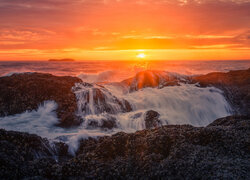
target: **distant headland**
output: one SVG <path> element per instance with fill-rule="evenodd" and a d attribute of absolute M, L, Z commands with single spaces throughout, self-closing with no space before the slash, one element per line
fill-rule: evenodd
<path fill-rule="evenodd" d="M 74 59 L 66 58 L 64 59 L 50 59 L 47 61 L 51 61 L 62 62 L 69 62 L 76 61 Z"/>

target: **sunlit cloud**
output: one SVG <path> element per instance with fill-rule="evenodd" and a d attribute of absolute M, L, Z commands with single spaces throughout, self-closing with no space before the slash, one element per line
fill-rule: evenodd
<path fill-rule="evenodd" d="M 193 48 L 198 49 L 226 49 L 234 47 L 240 46 L 240 44 L 219 44 L 215 45 L 209 45 L 197 46 L 193 46 Z"/>
<path fill-rule="evenodd" d="M 45 59 L 51 56 L 73 56 L 79 58 L 93 59 L 95 51 L 106 51 L 112 55 L 111 51 L 127 50 L 131 52 L 136 49 L 155 50 L 186 50 L 192 53 L 190 49 L 212 49 L 221 51 L 221 49 L 230 50 L 239 51 L 248 50 L 250 46 L 250 0 L 74 0 L 70 1 L 62 0 L 11 0 L 0 0 L 0 50 L 7 52 L 12 52 L 25 53 L 28 48 L 36 50 L 29 52 L 32 56 L 44 54 L 41 56 Z M 6 56 L 0 55 L 0 59 L 6 59 Z M 250 58 L 250 55 L 246 55 L 245 59 Z M 129 54 L 125 57 L 123 58 L 130 58 Z M 162 60 L 166 58 L 164 53 Z"/>

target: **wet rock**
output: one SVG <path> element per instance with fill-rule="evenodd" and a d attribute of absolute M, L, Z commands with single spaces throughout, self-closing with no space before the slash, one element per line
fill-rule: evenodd
<path fill-rule="evenodd" d="M 32 135 L 27 133 L 22 133 L 11 131 L 7 131 L 0 129 L 0 179 L 19 179 L 22 177 L 34 175 L 38 172 L 31 162 L 33 162 L 39 159 L 43 159 L 47 162 L 49 161 L 55 163 L 55 160 L 53 160 L 54 152 L 49 143 L 48 140 L 42 138 L 36 135 Z M 45 166 L 39 163 L 37 165 L 44 169 L 44 168 L 48 167 L 48 164 Z"/>
<path fill-rule="evenodd" d="M 193 82 L 197 82 L 199 83 L 201 87 L 213 86 L 218 88 L 222 90 L 228 102 L 232 105 L 234 113 L 234 114 L 243 115 L 250 115 L 250 68 L 246 70 L 244 70 L 230 71 L 226 73 L 218 72 L 210 73 L 206 75 L 197 76 L 193 77 Z"/>
<path fill-rule="evenodd" d="M 50 174 L 51 168 L 53 166 L 64 161 L 71 159 L 72 157 L 68 152 L 68 146 L 61 142 L 50 143 L 46 138 L 42 138 L 36 135 L 25 133 L 12 131 L 8 131 L 1 129 L 0 130 L 0 179 L 47 179 L 44 177 Z"/>
<path fill-rule="evenodd" d="M 96 109 L 95 113 L 96 112 L 98 113 L 102 113 L 104 112 L 114 114 L 119 113 L 115 110 L 117 110 L 117 108 L 115 109 L 113 108 L 112 103 L 116 104 L 122 111 L 126 112 L 126 110 L 123 105 L 123 103 L 110 93 L 107 92 L 107 93 L 102 92 L 102 90 L 98 88 L 94 88 L 92 89 L 93 93 L 93 96 L 94 106 Z M 106 95 L 108 94 L 109 96 Z"/>
<path fill-rule="evenodd" d="M 71 159 L 63 158 L 58 162 L 53 158 L 61 153 L 64 155 L 65 145 L 57 145 L 57 147 L 64 147 L 59 151 L 54 151 L 49 144 L 47 140 L 35 135 L 10 131 L 0 130 L 0 179 L 32 179 L 36 178 L 55 179 L 80 179 L 84 178 L 89 179 L 99 179 L 105 177 L 111 179 L 163 179 L 161 178 L 179 179 L 183 178 L 190 179 L 201 179 L 205 177 L 208 179 L 249 179 L 250 175 L 249 169 L 250 153 L 249 145 L 250 129 L 250 118 L 245 116 L 230 116 L 232 117 L 221 118 L 215 121 L 206 127 L 194 127 L 190 125 L 171 125 L 163 126 L 153 129 L 144 130 L 129 134 L 125 133 L 118 133 L 110 137 L 91 138 L 80 141 L 80 145 L 75 157 Z"/>
<path fill-rule="evenodd" d="M 63 161 L 71 159 L 73 157 L 70 153 L 69 155 L 69 146 L 66 144 L 62 142 L 55 142 L 50 145 L 50 147 L 51 145 L 54 152 L 54 157 L 59 161 Z"/>
<path fill-rule="evenodd" d="M 141 112 L 139 113 L 137 113 L 131 116 L 130 118 L 135 119 L 139 118 L 144 114 Z"/>
<path fill-rule="evenodd" d="M 249 169 L 250 153 L 249 147 L 250 127 L 250 118 L 245 116 L 232 116 L 230 117 L 222 118 L 215 121 L 206 127 L 194 127 L 190 125 L 169 125 L 163 126 L 153 129 L 144 130 L 129 134 L 120 132 L 110 137 L 89 138 L 80 141 L 80 145 L 75 157 L 69 160 L 65 159 L 61 162 L 57 162 L 51 158 L 51 154 L 44 147 L 41 142 L 46 143 L 43 139 L 37 136 L 9 131 L 0 130 L 0 179 L 23 179 L 40 177 L 50 179 L 100 179 L 104 177 L 108 179 L 163 179 L 167 178 L 174 179 L 249 179 L 250 175 Z M 30 148 L 39 152 L 45 156 L 36 156 Z"/>
<path fill-rule="evenodd" d="M 42 157 L 53 156 L 54 152 L 50 147 L 49 142 L 47 139 L 44 139 L 36 135 L 32 135 L 27 133 L 21 133 L 13 131 L 7 131 L 0 129 L 0 141 L 3 143 L 7 143 L 7 142 L 12 145 L 16 148 L 18 149 L 18 151 L 24 152 L 23 156 L 25 160 L 31 160 Z M 4 146 L 3 149 L 5 149 Z"/>
<path fill-rule="evenodd" d="M 247 119 L 250 119 L 250 116 L 239 116 L 235 115 L 237 116 L 230 116 L 222 118 L 220 118 L 209 124 L 208 127 L 217 126 L 236 126 L 240 127 L 245 125 L 244 124 L 244 123 L 247 123 L 246 118 Z M 249 126 L 246 124 L 246 128 Z M 242 125 L 241 123 L 243 123 Z"/>
<path fill-rule="evenodd" d="M 0 116 L 13 115 L 27 111 L 36 110 L 40 104 L 47 100 L 54 100 L 58 105 L 57 114 L 60 119 L 60 123 L 58 125 L 63 127 L 67 127 L 79 125 L 82 121 L 74 114 L 77 109 L 77 105 L 75 95 L 71 90 L 75 83 L 81 82 L 80 78 L 72 77 L 59 77 L 48 74 L 34 73 L 25 73 L 23 74 L 15 74 L 11 76 L 7 77 L 0 77 Z"/>
<path fill-rule="evenodd" d="M 148 71 L 143 71 L 136 74 L 136 76 L 125 80 L 120 83 L 124 84 L 129 87 L 129 92 L 133 92 L 141 89 L 149 87 L 156 88 L 162 88 L 168 86 L 177 86 L 181 85 L 178 83 L 188 81 L 188 78 L 181 77 L 174 74 L 169 73 L 164 71 L 156 71 L 146 70 Z"/>
<path fill-rule="evenodd" d="M 88 84 L 84 83 L 78 83 L 74 89 L 78 102 L 78 112 L 83 115 L 96 114 L 100 114 L 104 113 L 115 114 L 123 112 L 128 112 L 132 111 L 132 108 L 129 102 L 124 99 L 119 99 L 110 92 L 104 87 L 99 85 L 95 85 L 89 86 Z"/>
<path fill-rule="evenodd" d="M 158 112 L 151 110 L 150 110 L 146 112 L 145 115 L 145 125 L 146 129 L 149 129 L 161 126 L 161 121 L 159 120 L 160 114 Z"/>
<path fill-rule="evenodd" d="M 250 119 L 246 117 L 228 117 L 217 120 L 206 128 L 198 128 L 188 125 L 164 126 L 154 129 L 140 131 L 132 134 L 120 133 L 116 134 L 111 137 L 101 137 L 97 139 L 89 139 L 81 141 L 80 147 L 76 157 L 64 165 L 65 170 L 64 174 L 70 174 L 76 177 L 89 177 L 96 178 L 105 176 L 106 177 L 118 178 L 122 176 L 124 179 L 131 178 L 163 178 L 167 177 L 173 179 L 184 178 L 191 179 L 196 178 L 198 179 L 206 177 L 209 179 L 224 178 L 231 178 L 235 179 L 240 178 L 244 179 L 250 177 L 248 170 L 250 157 L 249 145 Z M 77 168 L 72 170 L 72 166 Z"/>
<path fill-rule="evenodd" d="M 117 119 L 111 116 L 106 116 L 106 118 L 102 118 L 101 120 L 88 120 L 87 125 L 88 128 L 92 128 L 94 129 L 98 128 L 105 129 L 112 129 L 117 127 L 116 120 Z"/>

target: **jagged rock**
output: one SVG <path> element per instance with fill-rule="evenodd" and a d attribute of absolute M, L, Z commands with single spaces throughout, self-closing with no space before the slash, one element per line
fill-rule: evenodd
<path fill-rule="evenodd" d="M 184 179 L 250 179 L 250 148 L 250 118 L 247 116 L 232 116 L 230 117 L 222 118 L 215 121 L 206 127 L 195 127 L 188 125 L 170 125 L 158 127 L 154 129 L 148 129 L 130 134 L 122 133 L 118 133 L 110 137 L 101 137 L 96 139 L 90 138 L 86 140 L 81 140 L 80 145 L 75 157 L 68 160 L 71 157 L 67 155 L 68 146 L 62 143 L 56 144 L 52 147 L 47 140 L 35 135 L 10 131 L 0 130 L 0 179 L 24 179 L 30 178 L 61 179 L 65 178 L 72 179 L 99 179 L 104 177 L 108 179 Z M 58 103 L 59 107 L 57 111 L 63 126 L 70 126 L 76 122 L 71 118 L 75 111 L 76 105 L 74 94 L 71 92 L 71 88 L 78 79 L 67 77 L 56 77 L 44 74 L 34 73 L 33 76 L 30 74 L 16 75 L 0 78 L 0 114 L 3 115 L 19 113 L 28 110 L 36 109 L 38 104 L 46 100 L 54 100 Z M 244 71 L 234 71 L 227 73 L 212 74 L 194 77 L 193 82 L 199 82 L 201 86 L 207 86 L 211 85 L 220 88 L 224 91 L 226 96 L 234 106 L 237 112 L 244 114 L 248 114 L 249 110 L 249 70 Z M 157 117 L 157 112 L 151 112 L 148 117 Z M 98 100 L 103 101 L 101 93 Z M 154 124 L 154 121 L 149 123 Z"/>
<path fill-rule="evenodd" d="M 76 83 L 81 82 L 80 78 L 72 77 L 59 77 L 48 74 L 34 73 L 25 73 L 23 74 L 15 74 L 11 76 L 7 77 L 0 77 L 0 116 L 11 115 L 24 112 L 27 110 L 30 111 L 38 108 L 39 104 L 40 104 L 47 100 L 52 100 L 56 101 L 58 105 L 57 114 L 60 119 L 60 123 L 57 125 L 64 127 L 68 127 L 81 124 L 81 119 L 74 115 L 77 109 L 77 105 L 75 95 L 71 89 Z"/>
<path fill-rule="evenodd" d="M 36 136 L 36 140 L 29 140 L 29 137 L 35 136 L 24 133 L 11 132 L 0 130 L 0 157 L 1 161 L 0 166 L 0 179 L 7 179 L 41 178 L 54 179 L 100 179 L 104 177 L 108 179 L 191 179 L 249 179 L 250 175 L 249 169 L 250 153 L 249 145 L 250 129 L 250 118 L 241 116 L 233 116 L 216 120 L 207 127 L 194 127 L 190 125 L 168 125 L 129 134 L 125 133 L 118 133 L 110 137 L 101 137 L 97 139 L 92 138 L 81 140 L 79 148 L 74 158 L 57 163 L 56 161 L 50 158 L 51 154 L 44 147 L 40 142 L 47 142 Z M 29 151 L 30 147 L 49 157 L 37 158 L 31 154 L 35 151 Z M 31 158 L 26 158 L 25 154 Z M 25 142 L 28 145 L 24 146 Z"/>
<path fill-rule="evenodd" d="M 250 68 L 246 70 L 244 70 L 230 71 L 226 73 L 218 72 L 210 73 L 206 75 L 197 76 L 193 77 L 193 81 L 199 83 L 201 87 L 212 86 L 216 87 L 222 90 L 224 93 L 228 101 L 232 106 L 235 114 L 246 115 L 250 115 Z"/>
<path fill-rule="evenodd" d="M 50 143 L 46 138 L 42 138 L 36 135 L 32 134 L 25 133 L 12 131 L 6 131 L 0 128 L 0 179 L 19 179 L 22 177 L 33 177 L 37 180 L 37 177 L 44 179 L 45 174 L 51 170 L 51 167 L 59 162 L 65 161 L 72 157 L 68 152 L 68 145 L 61 142 Z"/>
<path fill-rule="evenodd" d="M 48 140 L 42 138 L 36 135 L 31 135 L 26 133 L 22 133 L 10 131 L 7 131 L 0 129 L 0 179 L 17 179 L 31 173 L 36 170 L 28 163 L 40 159 L 44 159 L 48 163 L 49 161 L 55 163 L 55 160 L 53 160 L 54 151 L 50 146 Z M 40 164 L 36 164 L 42 168 L 47 168 L 41 164 Z"/>
<path fill-rule="evenodd" d="M 154 129 L 140 131 L 132 134 L 120 133 L 116 134 L 111 137 L 102 137 L 98 139 L 91 138 L 87 140 L 82 141 L 76 157 L 63 166 L 64 171 L 62 176 L 68 175 L 71 177 L 89 177 L 96 178 L 100 177 L 119 178 L 123 177 L 125 179 L 130 178 L 134 179 L 141 178 L 159 179 L 164 178 L 176 179 L 181 178 L 194 179 L 202 179 L 200 178 L 211 179 L 230 178 L 234 179 L 241 178 L 246 179 L 250 177 L 248 169 L 250 166 L 249 162 L 250 158 L 249 144 L 250 130 L 250 119 L 246 117 L 227 117 L 216 121 L 209 126 L 204 128 L 198 128 L 187 125 L 169 125 Z"/>
<path fill-rule="evenodd" d="M 146 112 L 145 115 L 145 125 L 146 129 L 154 128 L 157 127 L 161 126 L 161 121 L 159 119 L 160 114 L 158 112 L 151 110 L 150 110 Z"/>

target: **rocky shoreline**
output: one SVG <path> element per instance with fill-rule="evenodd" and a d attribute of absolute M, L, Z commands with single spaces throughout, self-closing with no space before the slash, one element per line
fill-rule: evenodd
<path fill-rule="evenodd" d="M 37 110 L 38 106 L 45 101 L 52 100 L 58 104 L 57 115 L 60 120 L 58 126 L 66 128 L 80 125 L 83 120 L 77 116 L 77 98 L 74 92 L 77 90 L 76 84 L 88 86 L 92 86 L 91 84 L 83 83 L 82 80 L 76 77 L 64 76 L 60 77 L 49 74 L 35 73 L 25 73 L 21 74 L 13 74 L 12 76 L 4 77 L 0 77 L 0 117 L 22 113 L 26 111 Z M 135 78 L 122 81 L 121 83 L 133 81 L 137 80 L 140 76 L 144 75 L 152 80 L 150 81 L 147 80 L 140 82 L 140 86 L 144 87 L 179 86 L 178 81 L 182 81 L 185 83 L 191 84 L 196 83 L 200 87 L 212 86 L 221 89 L 223 92 L 225 97 L 230 104 L 233 110 L 233 114 L 238 115 L 250 115 L 250 68 L 246 70 L 232 71 L 225 73 L 217 72 L 199 76 L 190 77 L 186 77 L 185 81 L 178 77 L 173 77 L 170 75 L 163 78 L 164 80 L 175 83 L 166 84 L 166 83 L 161 84 L 159 79 L 160 77 L 157 71 L 150 73 L 148 71 L 139 73 Z M 105 102 L 105 96 L 100 89 L 94 89 L 95 91 L 94 103 L 96 104 L 96 111 L 113 113 L 110 105 Z M 120 106 L 121 112 L 130 112 L 132 108 L 128 101 L 123 100 L 124 102 L 119 101 L 114 95 L 113 97 L 114 103 Z M 156 81 L 151 79 L 156 76 Z M 137 89 L 132 86 L 133 91 Z"/>
<path fill-rule="evenodd" d="M 206 127 L 202 128 L 194 127 L 190 125 L 168 125 L 153 129 L 140 131 L 130 134 L 122 133 L 118 133 L 110 137 L 101 137 L 96 139 L 90 138 L 81 141 L 75 157 L 71 157 L 67 152 L 67 145 L 63 144 L 49 144 L 47 139 L 25 133 L 0 130 L 0 179 L 7 179 L 96 179 L 179 179 L 250 179 L 250 117 L 242 116 L 233 116 L 219 119 L 218 119 Z"/>
<path fill-rule="evenodd" d="M 250 173 L 250 69 L 238 71 L 231 71 L 227 73 L 212 73 L 188 79 L 188 83 L 195 83 L 201 87 L 213 86 L 221 89 L 233 109 L 235 116 L 218 119 L 206 127 L 194 127 L 190 125 L 169 125 L 163 126 L 159 120 L 160 113 L 153 111 L 147 111 L 145 118 L 146 129 L 132 134 L 118 133 L 110 137 L 105 137 L 82 139 L 74 157 L 69 154 L 69 146 L 61 142 L 50 143 L 48 139 L 26 133 L 11 131 L 0 129 L 0 179 L 118 179 L 250 179 Z M 72 88 L 77 83 L 84 84 L 81 79 L 74 77 L 59 77 L 48 74 L 34 73 L 17 74 L 7 77 L 0 77 L 0 116 L 12 115 L 37 109 L 44 101 L 53 100 L 58 104 L 57 115 L 60 120 L 56 125 L 65 128 L 81 125 L 82 119 L 76 116 L 77 106 L 77 99 Z M 103 120 L 102 128 L 111 129 L 115 126 L 115 119 L 111 121 Z M 100 92 L 94 102 L 103 104 L 102 109 L 106 110 L 104 95 Z M 131 92 L 143 87 L 156 87 L 155 81 L 147 81 L 140 87 L 133 87 Z M 127 102 L 124 109 L 122 102 L 113 97 L 114 101 L 121 106 L 122 111 L 128 112 L 132 109 Z M 175 79 L 171 79 L 172 84 L 164 84 L 168 86 L 179 85 Z M 92 121 L 89 126 L 97 127 L 96 122 Z M 125 82 L 131 84 L 131 80 Z"/>

